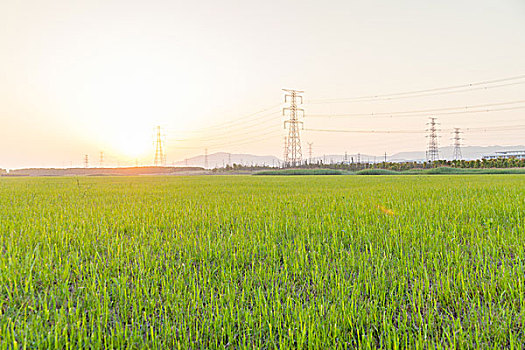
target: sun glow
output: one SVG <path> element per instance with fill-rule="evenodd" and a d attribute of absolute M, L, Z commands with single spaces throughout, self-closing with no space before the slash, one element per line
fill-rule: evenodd
<path fill-rule="evenodd" d="M 134 131 L 123 132 L 117 135 L 112 145 L 116 152 L 123 156 L 132 158 L 143 157 L 152 152 L 152 142 L 151 133 L 148 133 L 148 130 L 136 130 Z"/>

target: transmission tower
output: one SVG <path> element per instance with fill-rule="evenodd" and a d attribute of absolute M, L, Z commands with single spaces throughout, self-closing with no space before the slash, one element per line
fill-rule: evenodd
<path fill-rule="evenodd" d="M 461 137 L 461 133 L 462 133 L 459 128 L 454 128 L 454 133 L 453 131 L 454 136 L 453 138 L 454 142 L 454 146 L 453 157 L 454 160 L 460 160 L 462 159 L 461 146 L 461 142 L 462 138 Z"/>
<path fill-rule="evenodd" d="M 164 165 L 165 159 L 165 157 L 163 153 L 162 143 L 161 134 L 161 130 L 160 126 L 157 126 L 156 131 L 157 129 L 156 138 L 156 149 L 154 163 L 155 166 L 159 166 Z"/>
<path fill-rule="evenodd" d="M 286 149 L 285 154 L 285 162 L 292 166 L 297 166 L 301 164 L 302 160 L 301 142 L 300 140 L 299 125 L 304 123 L 298 119 L 300 113 L 304 118 L 304 110 L 297 107 L 297 100 L 300 99 L 300 104 L 303 104 L 303 98 L 300 94 L 305 91 L 282 89 L 286 92 L 285 97 L 285 103 L 289 101 L 291 106 L 283 108 L 283 115 L 289 114 L 289 119 L 284 122 L 284 127 L 288 126 L 288 137 L 285 145 Z"/>
<path fill-rule="evenodd" d="M 288 143 L 287 141 L 288 139 L 285 135 L 284 138 L 284 142 L 283 159 L 283 167 L 284 167 L 289 163 L 288 154 Z"/>
<path fill-rule="evenodd" d="M 89 162 L 87 153 L 84 157 L 84 164 L 85 168 L 88 168 L 89 166 Z"/>
<path fill-rule="evenodd" d="M 437 118 L 433 117 L 430 117 L 430 121 L 426 124 L 429 125 L 429 129 L 426 130 L 429 131 L 429 135 L 426 136 L 429 138 L 428 147 L 428 149 L 426 154 L 427 158 L 427 160 L 431 162 L 436 161 L 439 159 L 438 143 L 437 127 L 438 123 L 436 121 Z"/>
<path fill-rule="evenodd" d="M 100 152 L 99 165 L 102 169 L 103 166 L 104 160 L 104 155 L 102 151 Z"/>
<path fill-rule="evenodd" d="M 206 147 L 204 157 L 204 168 L 207 169 L 208 167 L 208 151 Z"/>
<path fill-rule="evenodd" d="M 313 142 L 308 142 L 309 154 L 309 164 L 312 164 L 313 159 L 312 154 L 313 154 L 312 150 Z"/>

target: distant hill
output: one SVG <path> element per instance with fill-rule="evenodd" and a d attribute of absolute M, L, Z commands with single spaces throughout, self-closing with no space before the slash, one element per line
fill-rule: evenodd
<path fill-rule="evenodd" d="M 329 154 L 321 156 L 311 158 L 314 163 L 318 162 L 322 162 L 325 164 L 335 163 L 339 163 L 344 161 L 351 162 L 375 162 L 373 161 L 379 162 L 384 160 L 384 156 L 377 156 L 365 154 L 348 154 L 344 155 L 336 154 Z"/>
<path fill-rule="evenodd" d="M 229 164 L 241 164 L 247 166 L 253 165 L 262 166 L 279 166 L 282 162 L 280 158 L 270 155 L 261 156 L 250 154 L 238 154 L 222 152 L 219 152 L 208 155 L 208 169 L 224 167 Z M 359 154 L 355 153 L 353 154 L 330 154 L 313 157 L 312 162 L 322 162 L 326 164 L 335 163 L 339 163 L 345 160 L 349 162 L 381 162 L 385 159 L 384 155 Z M 468 146 L 462 147 L 462 151 L 463 159 L 468 160 L 479 159 L 485 155 L 504 150 L 525 150 L 525 146 L 521 145 L 515 146 Z M 410 161 L 426 161 L 426 151 L 413 151 L 411 152 L 401 152 L 390 155 L 387 155 L 387 161 L 399 162 Z M 205 167 L 205 155 L 199 155 L 194 157 L 189 158 L 174 163 L 173 166 L 190 166 Z M 453 157 L 453 146 L 439 148 L 440 159 L 447 159 L 451 160 Z"/>
<path fill-rule="evenodd" d="M 468 160 L 473 160 L 482 158 L 484 155 L 491 154 L 497 151 L 510 150 L 525 150 L 525 146 L 521 145 L 515 146 L 499 146 L 466 146 L 461 148 L 463 159 Z M 387 157 L 389 161 L 422 161 L 426 160 L 426 151 L 415 151 L 413 152 L 400 152 Z M 449 160 L 453 159 L 453 146 L 450 146 L 439 148 L 440 158 Z"/>
<path fill-rule="evenodd" d="M 267 166 L 278 166 L 281 161 L 279 158 L 269 155 L 265 156 L 261 156 L 249 154 L 238 154 L 222 152 L 208 154 L 208 169 L 225 167 L 226 165 L 239 164 L 248 166 L 252 165 Z M 175 166 L 192 166 L 205 167 L 205 155 L 199 155 L 180 161 L 174 163 Z"/>
<path fill-rule="evenodd" d="M 161 175 L 184 174 L 190 174 L 202 172 L 204 169 L 200 167 L 151 167 L 132 167 L 110 168 L 30 168 L 10 170 L 8 174 L 3 174 L 3 176 L 100 176 L 104 175 L 108 176 L 131 175 Z"/>

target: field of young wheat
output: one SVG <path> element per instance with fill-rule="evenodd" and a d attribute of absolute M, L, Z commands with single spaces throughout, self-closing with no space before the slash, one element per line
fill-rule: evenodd
<path fill-rule="evenodd" d="M 436 175 L 432 176 L 347 176 L 263 177 L 251 176 L 76 178 L 2 178 L 0 182 L 0 344 L 2 348 L 314 348 L 350 348 L 521 347 L 525 342 L 525 177 L 520 175 Z"/>

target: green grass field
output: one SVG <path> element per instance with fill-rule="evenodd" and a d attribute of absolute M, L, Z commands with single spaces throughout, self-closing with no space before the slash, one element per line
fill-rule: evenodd
<path fill-rule="evenodd" d="M 0 178 L 0 343 L 2 348 L 234 348 L 452 348 L 520 348 L 525 342 L 525 175 L 430 176 L 348 176 L 260 177 L 238 176 L 99 178 Z"/>

